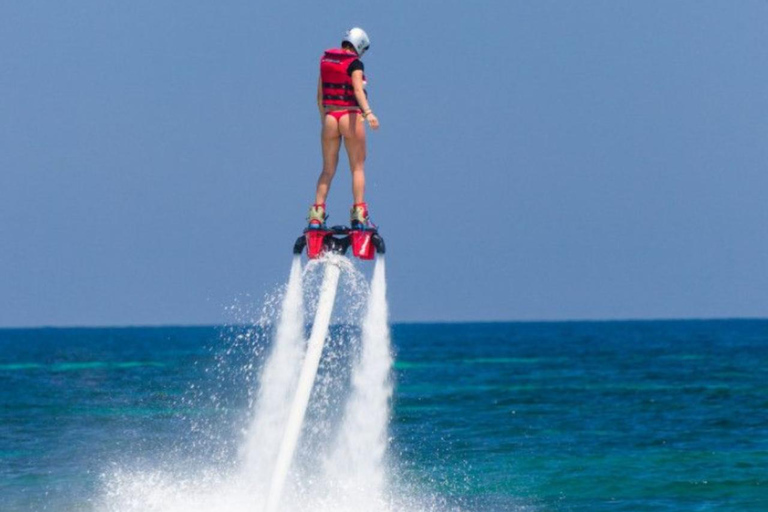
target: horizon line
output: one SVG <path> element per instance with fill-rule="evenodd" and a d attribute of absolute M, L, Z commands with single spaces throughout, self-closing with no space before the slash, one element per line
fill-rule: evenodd
<path fill-rule="evenodd" d="M 405 325 L 444 325 L 491 324 L 555 324 L 578 323 L 623 323 L 678 322 L 714 322 L 737 321 L 768 321 L 768 317 L 746 316 L 724 316 L 722 317 L 647 317 L 611 318 L 533 319 L 485 320 L 437 320 L 403 321 L 390 322 L 390 326 Z M 131 324 L 49 325 L 23 326 L 0 326 L 0 330 L 49 330 L 104 329 L 161 329 L 184 328 L 208 328 L 239 327 L 256 324 L 240 323 L 159 323 L 155 324 Z"/>

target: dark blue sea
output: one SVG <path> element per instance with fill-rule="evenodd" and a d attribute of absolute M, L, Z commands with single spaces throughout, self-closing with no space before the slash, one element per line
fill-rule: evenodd
<path fill-rule="evenodd" d="M 671 321 L 461 324 L 410 324 L 393 326 L 392 337 L 396 356 L 389 456 L 400 478 L 440 498 L 446 510 L 487 511 L 768 511 L 768 320 L 740 321 Z M 4 512 L 48 510 L 61 512 L 101 510 L 111 479 L 125 467 L 149 468 L 186 457 L 215 468 L 236 452 L 252 394 L 253 372 L 260 358 L 235 342 L 240 328 L 160 328 L 24 329 L 0 330 L 0 509 Z"/>

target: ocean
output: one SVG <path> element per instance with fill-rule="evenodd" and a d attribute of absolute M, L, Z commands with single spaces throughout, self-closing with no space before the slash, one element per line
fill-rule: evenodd
<path fill-rule="evenodd" d="M 385 461 L 387 486 L 406 499 L 392 509 L 471 511 L 768 511 L 768 320 L 720 320 L 716 321 L 663 321 L 526 323 L 396 324 L 390 328 L 394 361 Z M 268 354 L 269 326 L 236 325 L 216 327 L 0 329 L 0 509 L 4 512 L 49 510 L 59 512 L 82 511 L 167 510 L 165 500 L 218 483 L 212 503 L 227 502 L 231 488 L 223 480 L 239 462 L 257 394 L 259 370 Z M 348 381 L 342 343 L 329 346 L 327 354 L 338 355 L 335 365 L 322 367 L 318 379 Z M 310 411 L 308 438 L 320 442 L 323 429 L 334 430 L 333 416 Z M 327 410 L 342 407 L 340 386 L 319 387 Z M 343 339 L 344 325 L 331 330 Z"/>

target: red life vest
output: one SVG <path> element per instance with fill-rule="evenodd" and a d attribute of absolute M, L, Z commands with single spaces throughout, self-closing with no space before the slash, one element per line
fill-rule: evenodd
<path fill-rule="evenodd" d="M 343 49 L 331 49 L 326 50 L 320 62 L 320 69 L 322 88 L 323 102 L 323 106 L 353 107 L 359 107 L 358 103 L 354 94 L 351 78 L 347 72 L 349 65 L 359 57 L 355 52 Z"/>

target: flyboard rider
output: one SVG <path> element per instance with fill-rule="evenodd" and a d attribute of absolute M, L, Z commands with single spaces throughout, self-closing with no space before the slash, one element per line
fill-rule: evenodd
<path fill-rule="evenodd" d="M 324 229 L 327 216 L 325 202 L 337 167 L 341 143 L 343 139 L 352 175 L 353 205 L 350 214 L 350 228 L 357 229 L 372 227 L 364 197 L 365 182 L 364 165 L 366 154 L 366 143 L 365 120 L 374 131 L 379 128 L 379 121 L 372 111 L 367 99 L 365 84 L 364 66 L 360 59 L 369 48 L 370 42 L 366 32 L 360 28 L 353 28 L 345 34 L 340 48 L 326 50 L 320 61 L 320 73 L 317 90 L 317 100 L 322 126 L 321 136 L 323 164 L 322 172 L 317 183 L 315 202 L 309 209 L 309 229 Z"/>

